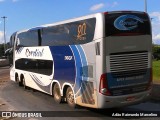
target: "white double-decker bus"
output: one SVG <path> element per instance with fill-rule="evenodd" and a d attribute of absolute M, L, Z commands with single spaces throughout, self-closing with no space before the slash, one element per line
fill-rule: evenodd
<path fill-rule="evenodd" d="M 51 24 L 49 24 L 21 31 L 14 33 L 11 37 L 11 41 L 13 49 L 13 64 L 10 69 L 10 79 L 16 82 L 21 86 L 32 88 L 54 96 L 54 100 L 58 103 L 65 100 L 70 106 L 75 107 L 76 104 L 87 107 L 96 108 L 106 108 L 117 107 L 135 104 L 145 101 L 150 96 L 152 83 L 152 67 L 151 62 L 152 36 L 150 19 L 147 13 L 135 11 L 115 11 L 113 12 L 98 13 L 73 19 Z"/>

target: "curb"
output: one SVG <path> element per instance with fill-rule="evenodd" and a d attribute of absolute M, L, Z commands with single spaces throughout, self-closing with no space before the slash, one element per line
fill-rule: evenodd
<path fill-rule="evenodd" d="M 0 118 L 0 120 L 8 120 L 13 118 L 11 117 L 7 117 L 9 118 Z"/>
<path fill-rule="evenodd" d="M 151 96 L 151 100 L 160 101 L 160 84 L 158 83 L 154 84 L 153 85 Z"/>
<path fill-rule="evenodd" d="M 12 107 L 9 103 L 4 100 L 5 99 L 0 98 L 0 109 L 1 107 L 0 111 L 3 112 L 4 111 L 4 112 L 7 111 L 13 111 L 14 110 L 13 105 Z M 0 120 L 7 120 L 12 119 L 12 117 L 0 117 Z M 2 110 L 3 110 L 3 111 L 2 111 Z"/>

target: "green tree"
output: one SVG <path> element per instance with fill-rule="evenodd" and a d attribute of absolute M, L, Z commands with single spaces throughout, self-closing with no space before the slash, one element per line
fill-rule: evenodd
<path fill-rule="evenodd" d="M 0 44 L 0 57 L 4 56 L 4 45 L 2 44 Z"/>
<path fill-rule="evenodd" d="M 160 46 L 158 45 L 154 45 L 153 48 L 153 53 L 160 53 Z"/>
<path fill-rule="evenodd" d="M 152 48 L 154 59 L 155 59 L 159 60 L 160 58 L 160 45 L 153 45 L 153 50 Z"/>

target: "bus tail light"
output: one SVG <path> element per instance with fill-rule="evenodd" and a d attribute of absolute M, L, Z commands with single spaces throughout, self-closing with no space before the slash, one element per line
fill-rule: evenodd
<path fill-rule="evenodd" d="M 107 78 L 106 74 L 102 74 L 100 78 L 99 92 L 104 95 L 108 95 L 107 96 L 111 95 L 108 89 L 107 81 L 106 77 Z"/>
<path fill-rule="evenodd" d="M 109 13 L 108 12 L 104 12 L 105 15 Z"/>

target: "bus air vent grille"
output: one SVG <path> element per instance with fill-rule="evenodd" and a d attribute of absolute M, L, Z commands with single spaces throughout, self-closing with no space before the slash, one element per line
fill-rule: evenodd
<path fill-rule="evenodd" d="M 120 77 L 126 77 L 137 76 L 145 74 L 147 70 L 148 66 L 148 53 L 147 51 L 143 51 L 141 52 L 135 52 L 119 53 L 114 53 L 110 55 L 110 69 L 112 73 L 113 77 L 119 78 Z"/>

